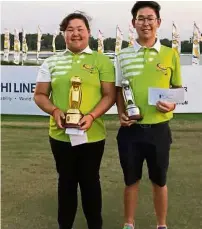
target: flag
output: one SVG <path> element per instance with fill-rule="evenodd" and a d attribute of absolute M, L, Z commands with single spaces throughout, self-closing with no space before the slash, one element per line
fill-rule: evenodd
<path fill-rule="evenodd" d="M 117 55 L 120 51 L 122 46 L 123 38 L 123 34 L 117 24 L 116 31 L 116 36 L 115 51 L 115 55 Z"/>
<path fill-rule="evenodd" d="M 180 56 L 181 50 L 181 45 L 180 36 L 176 25 L 173 21 L 172 26 L 172 48 L 176 50 Z"/>
<path fill-rule="evenodd" d="M 99 29 L 98 36 L 98 53 L 104 53 L 104 38 L 103 34 Z"/>
<path fill-rule="evenodd" d="M 199 65 L 200 59 L 200 46 L 201 34 L 199 29 L 195 22 L 194 21 L 193 37 L 193 41 L 192 56 L 192 65 Z"/>
<path fill-rule="evenodd" d="M 4 56 L 3 60 L 8 62 L 9 61 L 9 57 L 10 45 L 10 39 L 9 30 L 7 29 L 5 29 L 4 38 Z"/>
<path fill-rule="evenodd" d="M 19 38 L 19 33 L 18 29 L 14 29 L 14 62 L 15 64 L 19 64 L 20 62 L 20 52 L 21 46 Z"/>
<path fill-rule="evenodd" d="M 57 29 L 53 35 L 52 45 L 53 49 L 53 52 L 55 55 L 56 51 L 55 40 L 58 34 L 58 33 Z"/>
<path fill-rule="evenodd" d="M 22 66 L 24 61 L 25 62 L 27 60 L 27 56 L 28 48 L 26 40 L 26 32 L 23 28 L 22 31 Z"/>
<path fill-rule="evenodd" d="M 38 25 L 37 34 L 37 63 L 39 63 L 38 59 L 39 61 L 39 55 L 41 47 L 41 44 L 42 32 L 39 26 Z"/>
<path fill-rule="evenodd" d="M 132 26 L 133 25 L 129 25 L 129 29 L 128 40 L 128 44 L 129 42 L 128 46 L 130 47 L 134 45 L 135 37 L 134 30 Z"/>

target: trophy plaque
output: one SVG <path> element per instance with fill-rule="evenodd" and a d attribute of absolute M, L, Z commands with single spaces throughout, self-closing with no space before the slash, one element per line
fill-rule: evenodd
<path fill-rule="evenodd" d="M 125 103 L 126 111 L 128 116 L 130 120 L 137 120 L 137 121 L 142 119 L 143 118 L 141 114 L 140 115 L 140 111 L 139 107 L 136 106 L 134 96 L 130 86 L 129 80 L 125 79 L 122 82 L 122 91 Z"/>
<path fill-rule="evenodd" d="M 75 76 L 71 78 L 71 86 L 69 94 L 69 108 L 66 113 L 64 127 L 67 128 L 79 128 L 79 126 L 78 124 L 80 120 L 83 116 L 80 110 L 80 106 L 82 98 L 81 83 L 81 78 L 77 76 Z"/>

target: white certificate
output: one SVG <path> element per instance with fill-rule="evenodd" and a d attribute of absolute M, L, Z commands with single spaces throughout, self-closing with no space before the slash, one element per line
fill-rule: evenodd
<path fill-rule="evenodd" d="M 66 128 L 65 132 L 66 134 L 75 135 L 83 135 L 84 134 L 84 130 L 82 130 L 75 128 Z"/>
<path fill-rule="evenodd" d="M 176 103 L 183 103 L 185 100 L 185 94 L 184 96 L 185 91 L 184 88 L 169 89 L 157 88 L 149 88 L 148 91 L 148 104 L 151 105 L 157 105 L 155 104 L 159 101 L 162 101 Z"/>
<path fill-rule="evenodd" d="M 67 128 L 65 132 L 65 133 L 69 135 L 71 144 L 73 146 L 80 145 L 88 142 L 87 134 L 84 130 L 80 130 L 76 128 Z"/>

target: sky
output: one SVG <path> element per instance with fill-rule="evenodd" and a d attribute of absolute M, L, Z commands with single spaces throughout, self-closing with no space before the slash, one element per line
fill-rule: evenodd
<path fill-rule="evenodd" d="M 38 24 L 39 25 L 43 33 L 48 33 L 52 34 L 59 29 L 59 25 L 63 18 L 69 14 L 77 10 L 83 11 L 92 18 L 91 25 L 91 35 L 96 38 L 99 29 L 104 33 L 104 37 L 115 37 L 116 26 L 118 25 L 124 34 L 124 39 L 127 41 L 129 25 L 132 19 L 130 11 L 135 1 L 101 1 L 1 1 L 1 25 L 0 32 L 4 34 L 4 29 L 8 28 L 12 34 L 15 28 L 21 30 L 22 26 L 28 33 L 36 33 Z M 181 40 L 189 40 L 193 32 L 193 26 L 194 20 L 202 32 L 202 1 L 158 1 L 161 6 L 160 14 L 162 19 L 162 23 L 158 33 L 161 39 L 166 38 L 171 39 L 172 35 L 172 20 L 176 23 L 180 34 Z"/>

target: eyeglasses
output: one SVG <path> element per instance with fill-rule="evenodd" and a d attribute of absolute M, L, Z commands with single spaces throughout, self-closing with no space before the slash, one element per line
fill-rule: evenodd
<path fill-rule="evenodd" d="M 142 18 L 138 18 L 134 19 L 136 20 L 138 25 L 143 25 L 146 21 L 147 19 L 148 24 L 151 25 L 155 23 L 155 21 L 159 18 L 146 18 L 140 17 Z"/>

